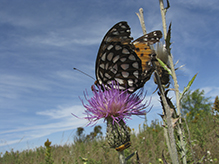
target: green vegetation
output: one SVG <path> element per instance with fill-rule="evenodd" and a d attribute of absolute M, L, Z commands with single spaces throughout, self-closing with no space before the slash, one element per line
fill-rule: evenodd
<path fill-rule="evenodd" d="M 194 91 L 193 92 L 189 91 L 186 93 L 182 99 L 181 104 L 183 112 L 181 112 L 185 115 L 186 114 L 187 121 L 192 120 L 196 117 L 197 117 L 197 114 L 204 116 L 210 114 L 212 104 L 211 103 L 209 100 L 210 100 L 210 96 L 209 98 L 205 98 L 204 95 L 204 90 L 201 91 L 198 89 Z"/>
<path fill-rule="evenodd" d="M 21 152 L 12 150 L 3 154 L 0 160 L 0 164 L 76 164 L 115 164 L 119 163 L 117 152 L 113 149 L 111 149 L 102 135 L 101 128 L 100 126 L 96 126 L 93 131 L 88 135 L 83 134 L 84 129 L 80 127 L 77 131 L 74 141 L 71 145 L 60 146 L 56 145 L 51 146 L 51 141 L 47 140 L 44 144 L 44 147 L 40 147 L 33 150 L 26 150 Z M 182 102 L 183 112 L 185 114 L 185 118 L 182 123 L 185 134 L 187 153 L 187 163 L 219 163 L 219 100 L 217 96 L 212 107 L 209 102 L 209 98 L 205 98 L 203 91 L 197 90 L 193 92 L 189 91 L 185 96 Z M 131 138 L 132 146 L 124 151 L 126 157 L 128 156 L 137 150 L 141 163 L 148 164 L 148 163 L 155 164 L 161 164 L 162 154 L 167 161 L 170 162 L 170 158 L 164 137 L 162 124 L 156 120 L 154 120 L 149 127 L 147 124 L 139 125 L 139 133 L 135 134 L 133 128 Z M 128 160 L 127 164 L 136 164 L 136 156 L 134 156 Z"/>

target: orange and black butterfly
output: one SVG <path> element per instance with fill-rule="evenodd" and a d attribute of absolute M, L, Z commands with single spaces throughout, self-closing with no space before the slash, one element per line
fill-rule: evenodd
<path fill-rule="evenodd" d="M 97 82 L 98 84 L 102 85 L 102 84 L 106 86 L 112 83 L 112 81 L 116 81 L 119 85 L 119 89 L 123 90 L 127 89 L 131 93 L 144 86 L 144 85 L 150 78 L 154 70 L 154 69 L 151 65 L 151 56 L 155 55 L 155 51 L 150 48 L 150 44 L 151 45 L 159 41 L 162 37 L 162 31 L 154 31 L 143 36 L 131 42 L 133 39 L 130 35 L 130 28 L 127 22 L 123 21 L 114 25 L 107 33 L 104 37 L 100 46 L 96 60 L 96 66 L 95 71 Z"/>

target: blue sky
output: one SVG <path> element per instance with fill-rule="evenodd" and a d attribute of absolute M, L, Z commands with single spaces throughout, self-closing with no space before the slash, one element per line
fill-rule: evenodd
<path fill-rule="evenodd" d="M 71 113 L 81 116 L 84 109 L 78 96 L 83 97 L 83 91 L 90 88 L 94 80 L 72 69 L 74 67 L 79 68 L 95 78 L 95 62 L 98 49 L 102 39 L 106 32 L 116 23 L 120 21 L 127 21 L 131 28 L 131 35 L 135 38 L 140 37 L 142 33 L 141 27 L 138 19 L 135 13 L 142 7 L 144 10 L 144 14 L 147 31 L 162 30 L 162 26 L 159 5 L 159 1 L 151 0 L 123 0 L 119 1 L 115 0 L 108 1 L 96 0 L 76 0 L 72 1 L 68 0 L 40 0 L 36 1 L 32 0 L 27 1 L 23 0 L 18 1 L 14 0 L 0 0 L 0 105 L 0 151 L 4 152 L 11 149 L 20 150 L 37 147 L 41 145 L 49 138 L 53 144 L 59 144 L 72 143 L 76 128 L 86 126 L 87 122 L 82 119 L 78 119 L 72 116 Z M 204 89 L 206 97 L 212 97 L 212 101 L 219 92 L 218 79 L 218 65 L 219 59 L 218 50 L 219 42 L 218 38 L 219 34 L 219 23 L 218 19 L 219 11 L 219 0 L 212 0 L 207 2 L 204 0 L 182 0 L 174 1 L 170 1 L 171 7 L 167 13 L 167 23 L 172 22 L 172 53 L 174 57 L 174 62 L 179 61 L 177 66 L 186 65 L 176 72 L 178 77 L 181 92 L 195 73 L 199 73 L 191 89 Z M 147 93 L 147 99 L 152 98 L 151 104 L 153 108 L 147 116 L 148 121 L 160 118 L 157 114 L 162 112 L 156 93 L 152 94 L 156 87 L 151 79 L 145 86 Z M 132 128 L 138 129 L 138 125 L 145 121 L 137 117 L 127 123 Z M 94 127 L 85 127 L 88 134 Z M 101 120 L 100 125 L 105 126 Z"/>

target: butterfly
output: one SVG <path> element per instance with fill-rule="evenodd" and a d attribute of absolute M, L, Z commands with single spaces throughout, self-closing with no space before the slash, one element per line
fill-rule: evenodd
<path fill-rule="evenodd" d="M 145 35 L 144 35 L 137 39 L 132 42 L 133 38 L 130 35 L 131 33 L 129 25 L 124 21 L 123 21 L 116 24 L 107 32 L 102 41 L 97 55 L 96 62 L 95 70 L 96 78 L 97 79 L 96 83 L 100 85 L 104 85 L 106 87 L 110 85 L 114 80 L 118 85 L 120 90 L 128 90 L 128 92 L 133 93 L 138 89 L 144 86 L 144 85 L 150 78 L 154 70 L 154 69 L 151 65 L 151 56 L 156 55 L 154 50 L 152 50 L 149 46 L 157 42 L 161 39 L 162 35 L 162 31 L 154 31 Z"/>

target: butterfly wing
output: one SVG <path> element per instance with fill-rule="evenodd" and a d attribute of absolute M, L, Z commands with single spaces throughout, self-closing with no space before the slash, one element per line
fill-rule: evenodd
<path fill-rule="evenodd" d="M 96 61 L 96 68 L 95 68 L 97 83 L 106 85 L 111 83 L 112 81 L 116 81 L 119 85 L 120 89 L 123 90 L 127 88 L 129 92 L 133 92 L 141 87 L 141 78 L 142 70 L 141 61 L 136 54 L 134 50 L 134 46 L 131 43 L 132 37 L 130 37 L 130 28 L 127 22 L 123 21 L 116 24 L 110 29 L 104 37 L 100 47 L 98 53 Z"/>
<path fill-rule="evenodd" d="M 105 84 L 103 85 L 111 84 L 112 81 L 116 81 L 119 85 L 119 89 L 123 90 L 128 89 L 129 92 L 133 92 L 139 88 L 141 87 L 141 78 L 142 72 L 141 61 L 133 50 L 129 45 L 124 45 L 120 42 L 110 42 L 112 43 L 106 45 L 106 48 L 100 58 L 97 59 L 96 72 L 97 82 L 100 84 Z"/>
<path fill-rule="evenodd" d="M 105 49 L 107 44 L 111 42 L 121 42 L 123 44 L 130 44 L 131 40 L 133 40 L 132 36 L 131 38 L 130 35 L 130 28 L 128 24 L 126 23 L 128 22 L 123 21 L 121 22 L 120 22 L 114 25 L 107 33 L 104 37 L 100 46 L 99 50 L 98 55 L 101 55 L 101 51 Z"/>
<path fill-rule="evenodd" d="M 122 90 L 128 89 L 129 92 L 133 92 L 144 85 L 146 81 L 148 81 L 154 70 L 147 68 L 147 61 L 150 61 L 150 55 L 152 51 L 148 45 L 155 43 L 159 40 L 155 37 L 156 34 L 160 34 L 159 32 L 155 33 L 150 33 L 143 36 L 131 43 L 132 37 L 130 37 L 130 28 L 127 22 L 122 21 L 116 24 L 110 29 L 104 37 L 100 46 L 97 57 L 95 70 L 97 82 L 98 84 L 107 86 L 113 82 L 111 81 L 115 81 L 119 84 L 119 88 Z M 145 48 L 149 49 L 146 53 Z M 141 53 L 144 53 L 142 58 Z"/>
<path fill-rule="evenodd" d="M 103 81 L 104 76 L 104 72 L 108 71 L 107 70 L 103 70 L 104 68 L 101 69 L 101 66 L 107 64 L 107 61 L 104 61 L 106 55 L 109 55 L 104 53 L 107 49 L 108 48 L 109 50 L 109 45 L 111 44 L 115 44 L 115 42 L 120 42 L 124 44 L 128 44 L 130 43 L 132 39 L 130 36 L 130 28 L 127 23 L 128 22 L 123 21 L 116 24 L 110 29 L 104 37 L 101 43 L 96 60 L 95 72 L 97 81 L 98 84 L 102 84 L 104 80 Z"/>
<path fill-rule="evenodd" d="M 157 30 L 144 35 L 141 37 L 133 41 L 132 44 L 134 45 L 136 54 L 141 59 L 142 63 L 142 72 L 143 83 L 144 83 L 149 80 L 154 70 L 154 69 L 151 64 L 151 57 L 155 55 L 156 55 L 154 50 L 151 49 L 151 45 L 157 42 L 159 42 L 162 37 L 162 32 Z"/>
<path fill-rule="evenodd" d="M 158 30 L 156 31 L 154 31 L 144 35 L 133 41 L 133 44 L 141 43 L 145 43 L 147 45 L 151 45 L 157 42 L 159 42 L 162 37 L 162 32 Z"/>

